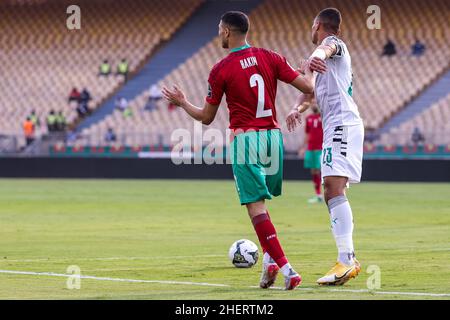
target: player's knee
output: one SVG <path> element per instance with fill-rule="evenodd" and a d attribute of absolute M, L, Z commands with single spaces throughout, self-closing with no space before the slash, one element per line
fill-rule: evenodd
<path fill-rule="evenodd" d="M 340 184 L 335 183 L 332 181 L 327 180 L 325 181 L 324 182 L 324 197 L 327 204 L 329 199 L 331 199 L 338 196 L 346 194 L 345 193 L 345 185 L 343 186 Z"/>
<path fill-rule="evenodd" d="M 324 199 L 327 205 L 329 200 L 334 198 L 345 194 L 345 193 L 336 189 L 337 190 L 325 190 L 324 193 Z"/>
<path fill-rule="evenodd" d="M 251 219 L 256 216 L 266 212 L 265 202 L 263 201 L 259 201 L 255 202 L 246 204 L 248 214 Z"/>

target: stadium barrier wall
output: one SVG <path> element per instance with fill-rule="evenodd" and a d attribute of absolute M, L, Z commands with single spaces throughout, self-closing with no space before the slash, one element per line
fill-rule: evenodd
<path fill-rule="evenodd" d="M 39 157 L 33 158 L 11 158 L 5 157 L 0 159 L 0 177 L 7 178 L 81 178 L 146 179 L 233 179 L 231 165 L 222 165 L 216 164 L 176 165 L 169 159 L 108 158 L 78 158 L 74 157 L 68 158 Z M 417 181 L 434 182 L 450 182 L 450 160 L 378 160 L 372 159 L 363 161 L 363 181 L 396 181 L 413 182 Z M 284 166 L 284 177 L 288 180 L 300 180 L 311 179 L 308 170 L 304 169 L 302 160 L 285 159 Z"/>

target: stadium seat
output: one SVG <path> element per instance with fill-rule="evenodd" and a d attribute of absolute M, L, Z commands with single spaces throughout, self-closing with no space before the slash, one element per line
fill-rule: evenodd
<path fill-rule="evenodd" d="M 438 145 L 447 145 L 449 142 L 450 116 L 450 93 L 448 95 L 400 126 L 392 129 L 389 133 L 382 135 L 381 140 L 382 143 L 388 141 L 393 144 L 412 144 L 412 134 L 415 128 L 418 128 L 424 136 L 426 143 L 432 143 Z"/>
<path fill-rule="evenodd" d="M 354 96 L 366 127 L 377 128 L 395 114 L 445 70 L 449 67 L 450 59 L 450 29 L 442 12 L 450 6 L 446 0 L 433 0 L 433 5 L 425 5 L 420 1 L 379 1 L 384 16 L 382 30 L 369 30 L 366 26 L 366 16 L 360 14 L 371 4 L 369 0 L 337 1 L 318 0 L 314 3 L 303 0 L 296 1 L 284 0 L 276 1 L 266 0 L 250 14 L 251 24 L 250 41 L 253 45 L 272 49 L 285 55 L 293 65 L 297 65 L 301 58 L 306 58 L 314 48 L 310 38 L 311 23 L 314 17 L 321 8 L 332 6 L 339 8 L 343 15 L 342 34 L 347 43 L 352 56 L 354 79 Z M 159 86 L 178 84 L 183 88 L 191 101 L 199 105 L 203 105 L 209 72 L 213 65 L 226 55 L 216 37 L 185 62 L 159 82 Z M 170 133 L 179 128 L 193 128 L 193 121 L 182 110 L 168 111 L 166 101 L 160 101 L 158 110 L 148 113 L 150 122 L 135 121 L 132 131 L 126 134 L 134 135 L 146 129 L 153 137 L 165 131 L 165 140 L 170 139 Z M 286 150 L 296 151 L 303 140 L 303 132 L 291 134 L 287 132 L 284 120 L 298 94 L 296 90 L 280 84 L 277 97 L 278 119 L 283 131 L 286 135 Z M 224 100 L 211 127 L 226 130 L 228 123 L 228 114 Z M 417 36 L 427 45 L 426 53 L 421 57 L 411 57 L 410 48 Z M 388 58 L 380 56 L 384 43 L 389 36 L 397 45 L 397 55 Z M 145 106 L 147 92 L 143 92 L 130 102 L 130 106 L 135 114 Z M 114 120 L 114 127 L 123 127 L 127 121 L 117 116 Z M 94 124 L 93 127 L 99 128 L 101 124 Z M 438 55 L 434 52 L 447 53 Z"/>
<path fill-rule="evenodd" d="M 0 95 L 0 119 L 9 125 L 0 128 L 1 134 L 22 135 L 22 123 L 31 110 L 35 109 L 43 125 L 37 134 L 46 134 L 45 118 L 50 110 L 62 111 L 69 122 L 73 122 L 77 117 L 76 109 L 67 102 L 68 96 L 72 88 L 76 87 L 80 90 L 85 87 L 89 90 L 92 96 L 89 107 L 94 110 L 108 97 L 123 84 L 123 78 L 118 76 L 98 77 L 100 63 L 107 58 L 111 66 L 111 71 L 115 73 L 117 64 L 123 57 L 129 61 L 129 72 L 134 73 L 152 53 L 155 47 L 163 41 L 168 39 L 188 18 L 204 0 L 152 0 L 150 6 L 146 0 L 123 0 L 113 1 L 85 0 L 77 1 L 82 15 L 81 30 L 67 30 L 66 25 L 66 8 L 73 3 L 67 0 L 57 1 L 10 1 L 0 2 L 0 29 L 2 33 L 0 40 L 0 63 L 2 67 L 2 95 Z"/>

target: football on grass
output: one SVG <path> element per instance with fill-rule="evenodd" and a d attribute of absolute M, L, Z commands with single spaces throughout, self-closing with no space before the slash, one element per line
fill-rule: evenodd
<path fill-rule="evenodd" d="M 229 250 L 229 258 L 232 263 L 235 267 L 242 268 L 249 268 L 256 264 L 259 256 L 258 249 L 257 245 L 253 242 L 244 238 L 233 243 Z"/>

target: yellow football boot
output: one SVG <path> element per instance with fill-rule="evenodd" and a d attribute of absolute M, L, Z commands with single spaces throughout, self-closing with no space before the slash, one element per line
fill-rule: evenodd
<path fill-rule="evenodd" d="M 324 276 L 316 281 L 320 285 L 342 285 L 351 279 L 356 277 L 360 273 L 361 267 L 360 263 L 355 259 L 353 265 L 346 265 L 340 262 L 336 262 L 335 266 Z"/>

